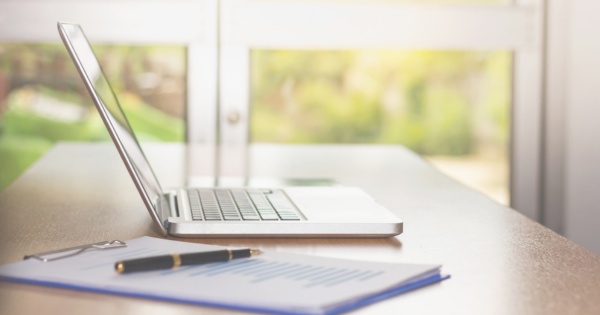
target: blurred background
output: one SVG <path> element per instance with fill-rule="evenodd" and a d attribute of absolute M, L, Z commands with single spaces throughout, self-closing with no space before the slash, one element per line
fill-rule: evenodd
<path fill-rule="evenodd" d="M 357 143 L 402 144 L 429 158 L 436 164 L 503 203 L 508 205 L 508 152 L 510 89 L 510 55 L 506 52 L 430 51 L 313 51 L 257 50 L 251 52 L 251 114 L 250 127 L 251 141 L 285 143 Z M 2 133 L 0 139 L 0 164 L 16 166 L 2 172 L 2 187 L 6 186 L 57 141 L 106 141 L 108 136 L 84 87 L 64 48 L 60 45 L 38 44 L 1 44 L 2 108 Z M 159 46 L 100 46 L 94 47 L 136 130 L 142 131 L 143 140 L 185 142 L 186 86 L 185 48 L 181 47 Z"/>
<path fill-rule="evenodd" d="M 23 43 L 0 43 L 0 165 L 4 166 L 0 175 L 0 190 L 7 186 L 58 141 L 111 141 L 109 136 L 64 46 L 57 44 Z M 118 94 L 134 127 L 141 132 L 142 140 L 183 142 L 185 138 L 185 51 L 184 47 L 136 46 L 113 46 L 102 45 L 94 47 L 105 70 Z"/>
<path fill-rule="evenodd" d="M 581 27 L 571 16 L 585 13 L 588 8 L 576 1 L 569 5 L 553 0 L 399 0 L 377 1 L 228 0 L 124 1 L 25 0 L 0 2 L 0 159 L 0 191 L 5 188 L 58 141 L 108 141 L 108 135 L 57 34 L 55 24 L 58 19 L 81 23 L 134 128 L 139 131 L 143 141 L 251 143 L 363 143 L 407 146 L 453 178 L 600 252 L 595 244 L 598 234 L 572 232 L 591 218 L 600 224 L 598 206 L 581 214 L 576 210 L 569 211 L 569 189 L 566 185 L 579 177 L 568 177 L 567 140 L 579 131 L 567 129 L 564 103 L 570 100 L 564 77 L 579 75 L 566 68 L 567 60 L 578 54 L 576 39 L 567 33 Z"/>

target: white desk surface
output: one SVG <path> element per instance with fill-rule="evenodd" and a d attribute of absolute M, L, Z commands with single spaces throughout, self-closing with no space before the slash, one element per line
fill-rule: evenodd
<path fill-rule="evenodd" d="M 381 239 L 207 239 L 196 241 L 214 244 L 258 247 L 267 250 L 392 262 L 442 263 L 444 272 L 453 275 L 450 280 L 398 296 L 352 312 L 358 314 L 600 314 L 600 257 L 542 226 L 445 176 L 414 154 L 398 146 L 334 145 L 252 145 L 249 155 L 251 175 L 264 178 L 328 178 L 344 184 L 361 187 L 404 220 L 404 232 L 395 238 Z M 158 236 L 136 190 L 112 144 L 64 143 L 56 146 L 0 195 L 0 263 L 17 261 L 26 254 L 112 239 L 127 240 L 145 235 Z M 0 314 L 108 314 L 228 314 L 234 311 L 10 283 L 0 283 Z M 178 144 L 150 145 L 148 155 L 165 187 L 184 183 L 185 149 Z"/>

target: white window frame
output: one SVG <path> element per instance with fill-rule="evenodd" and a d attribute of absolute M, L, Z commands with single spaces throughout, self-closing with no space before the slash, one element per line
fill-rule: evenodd
<path fill-rule="evenodd" d="M 202 157 L 202 163 L 189 165 L 193 174 L 200 176 L 215 176 L 215 153 L 217 121 L 217 84 L 215 79 L 217 75 L 217 0 L 157 0 L 151 1 L 129 0 L 110 1 L 96 0 L 47 0 L 43 1 L 27 0 L 3 0 L 0 4 L 0 42 L 15 43 L 61 42 L 56 25 L 57 21 L 71 22 L 81 24 L 88 38 L 93 43 L 140 45 L 179 45 L 187 47 L 187 142 L 199 145 L 201 150 L 209 150 Z M 197 169 L 197 165 L 207 165 Z"/>
<path fill-rule="evenodd" d="M 414 4 L 366 1 L 239 0 L 221 0 L 221 30 L 220 115 L 219 132 L 222 144 L 232 152 L 240 152 L 232 155 L 221 166 L 221 174 L 236 165 L 243 165 L 245 157 L 244 153 L 249 137 L 249 53 L 251 49 L 358 49 L 367 48 L 465 50 L 507 50 L 513 52 L 513 80 L 512 121 L 510 159 L 510 184 L 511 206 L 533 219 L 541 220 L 541 166 L 542 133 L 543 46 L 544 4 L 542 0 L 518 0 L 514 5 L 456 5 Z M 230 117 L 242 117 L 240 121 L 232 122 Z"/>

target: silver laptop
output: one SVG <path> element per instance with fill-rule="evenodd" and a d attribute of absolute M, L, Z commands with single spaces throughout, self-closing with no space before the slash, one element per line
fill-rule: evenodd
<path fill-rule="evenodd" d="M 58 31 L 88 91 L 117 149 L 155 224 L 162 234 L 183 237 L 385 237 L 402 233 L 403 224 L 399 219 L 361 190 L 353 187 L 290 187 L 273 189 L 241 188 L 183 188 L 170 191 L 163 191 L 135 136 L 133 131 L 91 47 L 79 25 L 58 22 Z"/>

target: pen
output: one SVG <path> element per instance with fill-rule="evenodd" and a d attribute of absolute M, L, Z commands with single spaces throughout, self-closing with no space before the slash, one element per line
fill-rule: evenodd
<path fill-rule="evenodd" d="M 230 249 L 196 253 L 174 254 L 150 257 L 115 262 L 115 270 L 121 274 L 134 272 L 169 269 L 176 269 L 182 266 L 195 265 L 217 262 L 225 262 L 233 259 L 242 258 L 246 258 L 256 254 L 261 253 L 259 249 L 244 249 L 230 250 Z"/>

